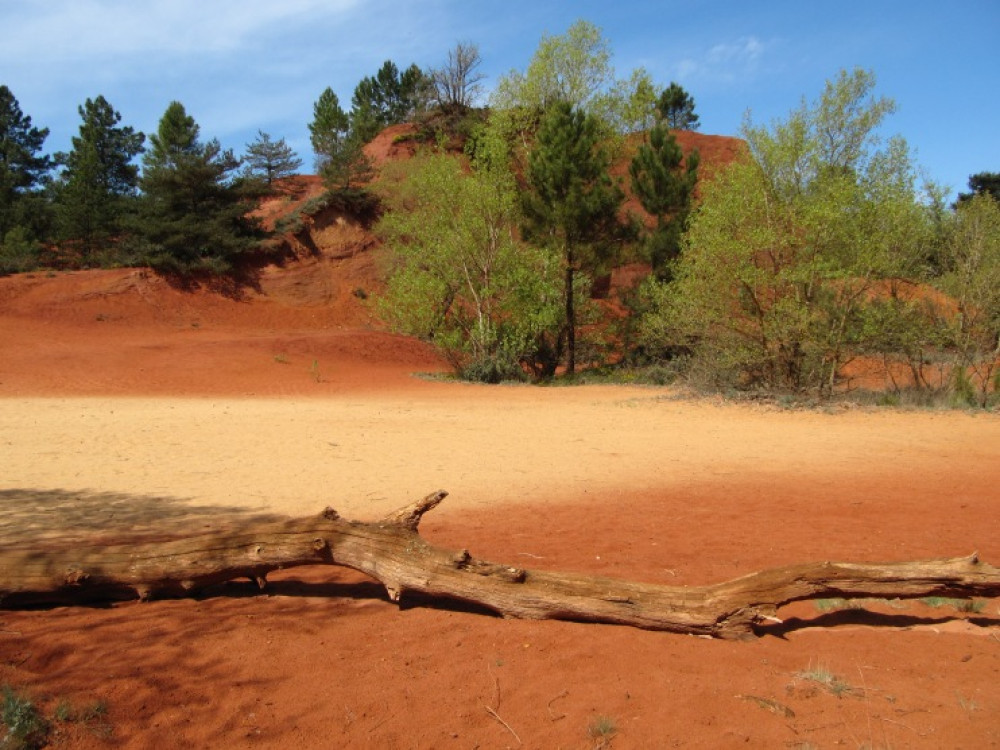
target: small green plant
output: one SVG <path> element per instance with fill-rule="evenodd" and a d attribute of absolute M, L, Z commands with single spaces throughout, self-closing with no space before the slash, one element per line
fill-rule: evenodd
<path fill-rule="evenodd" d="M 960 612 L 975 613 L 981 613 L 985 608 L 985 602 L 981 600 L 964 599 L 936 596 L 922 598 L 921 601 L 926 605 L 933 608 L 948 606 L 953 608 Z"/>
<path fill-rule="evenodd" d="M 807 670 L 800 672 L 795 675 L 798 679 L 814 682 L 839 698 L 845 695 L 854 694 L 858 692 L 855 688 L 838 677 L 823 666 L 818 666 L 814 668 L 812 666 Z"/>
<path fill-rule="evenodd" d="M 30 699 L 14 690 L 10 685 L 4 685 L 2 691 L 2 707 L 0 707 L 0 721 L 6 728 L 6 732 L 0 741 L 0 750 L 33 750 L 44 747 L 48 742 L 51 726 Z"/>
<path fill-rule="evenodd" d="M 596 741 L 595 748 L 605 748 L 609 746 L 612 739 L 617 733 L 618 729 L 616 723 L 613 718 L 604 715 L 595 717 L 588 727 L 588 733 L 591 738 Z"/>
<path fill-rule="evenodd" d="M 276 363 L 283 364 L 288 364 L 290 361 L 286 354 L 275 354 L 273 358 Z"/>
<path fill-rule="evenodd" d="M 310 374 L 314 381 L 317 383 L 321 382 L 322 378 L 320 371 L 319 363 L 317 359 L 314 359 L 310 368 Z"/>

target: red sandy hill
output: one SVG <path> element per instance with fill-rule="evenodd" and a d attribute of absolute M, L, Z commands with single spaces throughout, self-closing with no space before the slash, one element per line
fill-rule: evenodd
<path fill-rule="evenodd" d="M 284 395 L 303 392 L 316 393 L 348 384 L 384 387 L 414 371 L 438 370 L 446 366 L 431 348 L 419 342 L 387 333 L 375 315 L 370 299 L 383 288 L 384 264 L 380 243 L 363 221 L 332 206 L 302 218 L 301 228 L 282 236 L 283 259 L 254 270 L 237 290 L 203 287 L 182 289 L 146 269 L 128 269 L 30 273 L 0 279 L 0 333 L 7 352 L 0 362 L 0 395 L 193 392 Z M 264 200 L 256 212 L 270 229 L 281 218 L 291 216 L 325 191 L 319 177 L 304 175 L 286 180 L 279 195 Z M 417 147 L 413 125 L 397 125 L 384 130 L 366 149 L 376 166 L 411 157 Z M 680 131 L 676 136 L 685 152 L 698 148 L 706 172 L 737 157 L 741 140 Z M 633 280 L 643 269 L 630 268 L 617 276 Z M 626 210 L 642 211 L 633 200 Z"/>

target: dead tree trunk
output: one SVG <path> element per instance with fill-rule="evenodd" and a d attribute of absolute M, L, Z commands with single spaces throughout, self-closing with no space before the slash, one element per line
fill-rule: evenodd
<path fill-rule="evenodd" d="M 683 587 L 656 585 L 571 574 L 533 571 L 476 559 L 466 550 L 449 550 L 428 545 L 416 530 L 423 515 L 440 503 L 447 494 L 441 490 L 374 523 L 343 520 L 330 508 L 318 516 L 254 525 L 231 532 L 197 535 L 188 538 L 42 550 L 16 546 L 0 547 L 0 605 L 9 607 L 33 603 L 182 596 L 202 588 L 233 579 L 250 578 L 263 588 L 270 571 L 306 565 L 337 565 L 355 569 L 381 582 L 394 602 L 407 590 L 478 603 L 506 617 L 530 619 L 563 619 L 628 625 L 648 629 L 726 638 L 752 637 L 756 626 L 774 622 L 778 607 L 800 599 L 871 597 L 910 598 L 934 595 L 961 597 L 1000 595 L 1000 570 L 972 557 L 886 564 L 810 563 L 762 571 L 716 585 Z"/>

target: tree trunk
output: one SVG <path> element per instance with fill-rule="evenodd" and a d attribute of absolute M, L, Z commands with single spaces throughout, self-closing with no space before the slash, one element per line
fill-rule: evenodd
<path fill-rule="evenodd" d="M 381 582 L 394 602 L 408 590 L 475 603 L 512 618 L 577 620 L 629 625 L 641 628 L 724 638 L 751 637 L 759 627 L 776 622 L 777 607 L 797 600 L 836 597 L 912 598 L 932 595 L 962 597 L 1000 595 L 1000 570 L 971 557 L 942 560 L 882 564 L 810 563 L 758 572 L 720 584 L 685 587 L 655 585 L 564 573 L 538 572 L 476 559 L 466 550 L 449 550 L 428 545 L 416 530 L 422 517 L 447 495 L 441 490 L 376 522 L 347 522 L 330 508 L 317 516 L 277 522 L 256 522 L 234 531 L 163 540 L 138 539 L 130 543 L 62 546 L 45 549 L 37 545 L 0 547 L 0 604 L 7 606 L 187 595 L 203 587 L 247 577 L 263 588 L 270 571 L 304 565 L 340 565 L 360 571 Z"/>
<path fill-rule="evenodd" d="M 570 376 L 575 375 L 576 353 L 576 337 L 574 291 L 574 254 L 570 247 L 567 251 L 567 264 L 565 274 L 565 308 L 567 339 L 567 361 L 566 374 Z"/>

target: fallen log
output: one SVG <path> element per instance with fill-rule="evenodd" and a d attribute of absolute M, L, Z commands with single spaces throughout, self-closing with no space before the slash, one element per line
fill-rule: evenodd
<path fill-rule="evenodd" d="M 510 618 L 575 620 L 628 625 L 646 629 L 724 638 L 751 638 L 758 628 L 775 622 L 778 608 L 796 600 L 834 598 L 990 597 L 1000 595 L 1000 570 L 979 560 L 975 554 L 963 558 L 877 564 L 825 562 L 801 564 L 757 572 L 722 583 L 703 586 L 667 586 L 564 573 L 536 571 L 479 560 L 467 550 L 449 550 L 427 544 L 417 531 L 423 515 L 438 505 L 448 493 L 440 490 L 375 522 L 347 521 L 329 508 L 317 516 L 274 522 L 258 522 L 235 530 L 162 540 L 141 539 L 113 545 L 75 544 L 65 548 L 41 549 L 20 545 L 0 546 L 0 606 L 182 596 L 227 581 L 248 578 L 263 589 L 270 572 L 304 565 L 335 565 L 355 569 L 381 582 L 393 602 L 409 591 L 475 603 Z"/>

